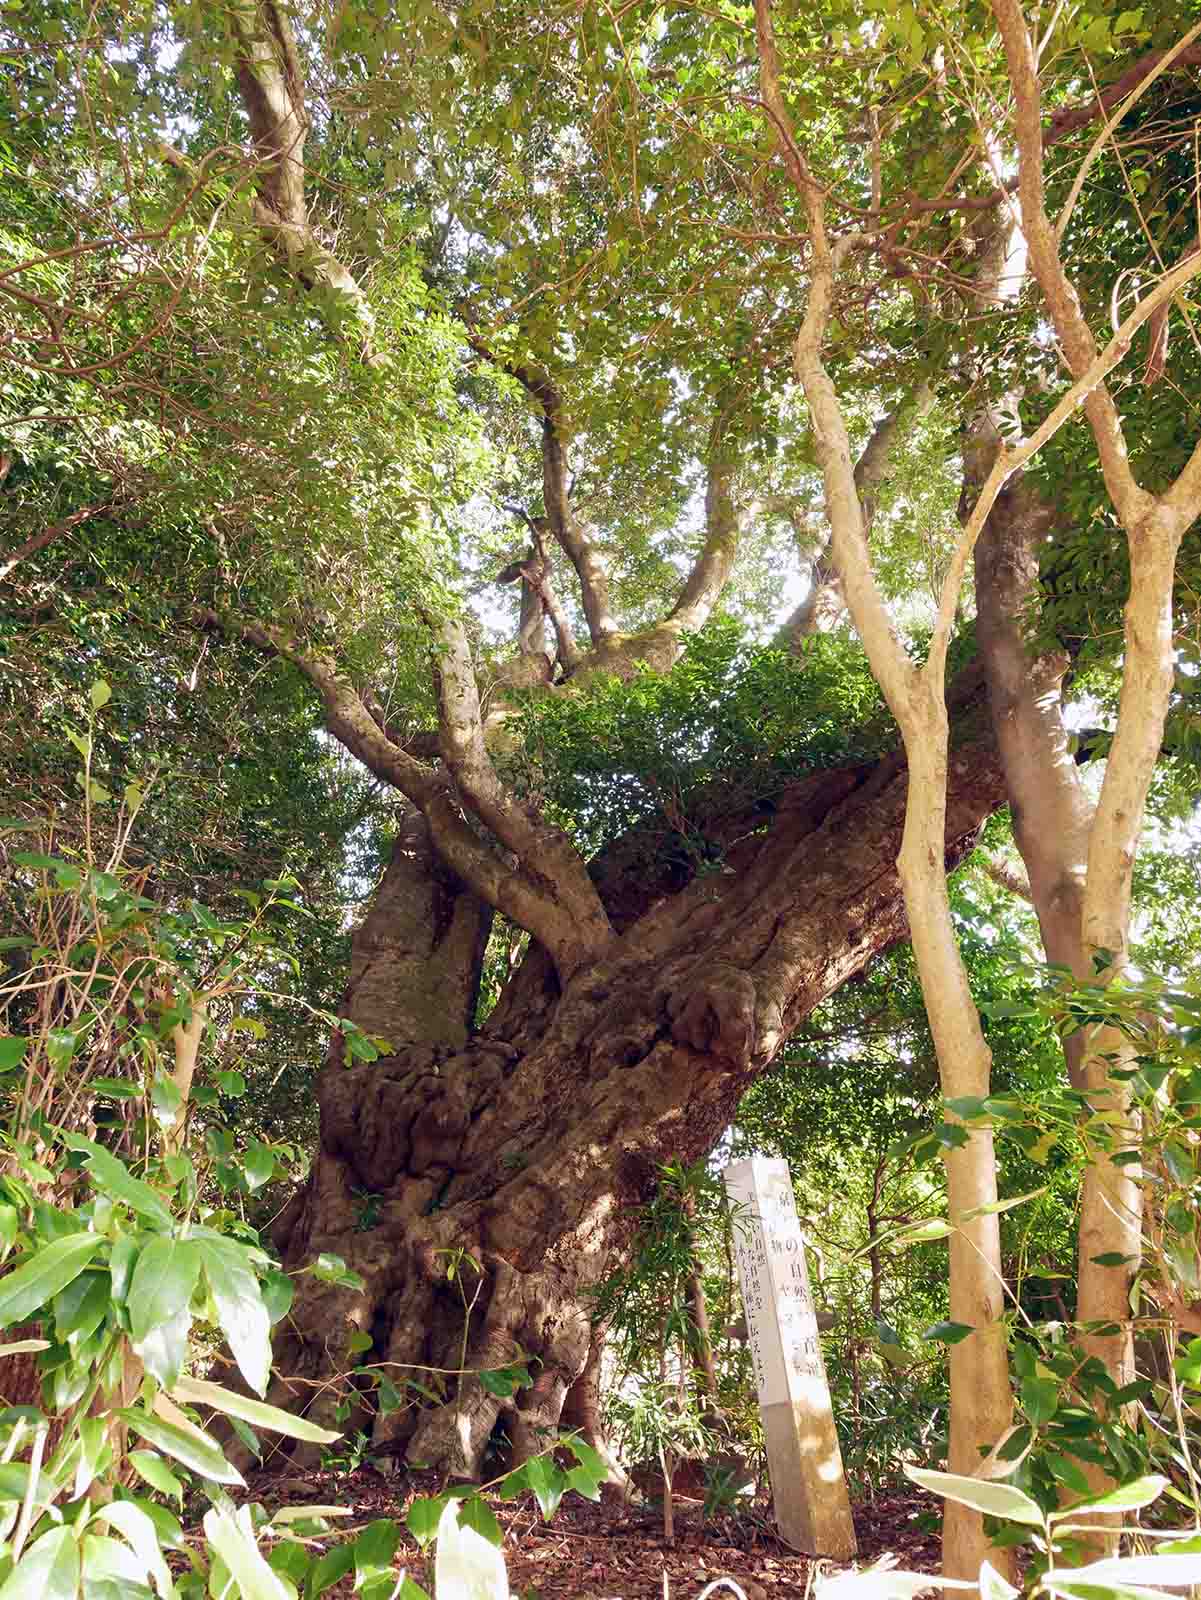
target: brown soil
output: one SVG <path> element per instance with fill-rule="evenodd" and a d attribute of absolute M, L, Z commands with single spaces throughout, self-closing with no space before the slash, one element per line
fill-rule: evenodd
<path fill-rule="evenodd" d="M 675 1541 L 669 1548 L 663 1540 L 661 1515 L 653 1508 L 590 1502 L 573 1493 L 567 1496 L 548 1524 L 531 1496 L 514 1502 L 486 1497 L 505 1534 L 505 1553 L 512 1595 L 529 1600 L 663 1600 L 664 1595 L 694 1600 L 704 1586 L 721 1575 L 733 1577 L 750 1600 L 798 1600 L 809 1592 L 816 1562 L 784 1545 L 772 1528 L 768 1508 L 758 1504 L 705 1523 L 700 1502 L 677 1501 Z M 337 1537 L 351 1536 L 372 1520 L 390 1516 L 402 1525 L 403 1541 L 397 1558 L 413 1579 L 432 1592 L 432 1552 L 422 1553 L 403 1527 L 405 1513 L 414 1497 L 437 1493 L 442 1483 L 432 1474 L 410 1472 L 393 1480 L 367 1467 L 352 1473 L 260 1474 L 250 1480 L 247 1497 L 273 1509 L 284 1504 L 338 1505 L 354 1513 L 337 1521 Z M 880 1498 L 854 1510 L 862 1567 L 890 1553 L 902 1569 L 938 1572 L 939 1542 L 930 1530 L 936 1503 L 916 1493 Z M 345 1583 L 329 1592 L 330 1600 L 340 1600 Z"/>

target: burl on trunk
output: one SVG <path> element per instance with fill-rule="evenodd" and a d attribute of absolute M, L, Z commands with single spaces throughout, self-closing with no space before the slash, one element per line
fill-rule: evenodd
<path fill-rule="evenodd" d="M 489 912 L 436 860 L 421 813 L 407 811 L 373 907 L 355 936 L 345 1014 L 395 1047 L 379 1062 L 347 1064 L 336 1042 L 319 1082 L 320 1145 L 309 1183 L 281 1217 L 276 1239 L 293 1271 L 323 1252 L 337 1253 L 364 1281 L 359 1291 L 300 1277 L 296 1306 L 277 1351 L 281 1375 L 272 1398 L 330 1421 L 342 1387 L 331 1380 L 362 1364 L 380 1365 L 395 1384 L 437 1368 L 447 1385 L 446 1403 L 407 1406 L 373 1417 L 373 1441 L 408 1459 L 472 1477 L 501 1418 L 518 1461 L 546 1446 L 574 1386 L 587 1387 L 596 1362 L 587 1291 L 609 1271 L 626 1242 L 630 1208 L 644 1200 L 664 1160 L 696 1160 L 715 1145 L 745 1091 L 811 1009 L 906 932 L 895 862 L 904 819 L 906 768 L 892 756 L 871 766 L 820 773 L 781 792 L 769 808 L 714 818 L 709 834 L 723 850 L 722 870 L 699 875 L 667 858 L 652 835 L 631 834 L 602 854 L 591 870 L 618 936 L 601 958 L 577 970 L 562 990 L 543 951 L 533 944 L 482 1028 L 471 1031 Z M 970 716 L 952 758 L 946 844 L 948 866 L 962 859 L 1004 789 L 984 719 Z M 508 1400 L 458 1372 L 502 1367 L 520 1351 L 531 1357 L 532 1385 Z M 567 1409 L 586 1421 L 596 1410 L 581 1391 Z"/>

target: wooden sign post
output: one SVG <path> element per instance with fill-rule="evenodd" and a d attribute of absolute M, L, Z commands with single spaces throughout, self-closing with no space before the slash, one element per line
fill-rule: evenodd
<path fill-rule="evenodd" d="M 800 1551 L 846 1561 L 858 1552 L 819 1338 L 802 1238 L 788 1166 L 784 1160 L 756 1157 L 726 1166 L 724 1184 L 734 1210 L 734 1242 L 763 1425 L 777 1525 L 783 1538 Z"/>

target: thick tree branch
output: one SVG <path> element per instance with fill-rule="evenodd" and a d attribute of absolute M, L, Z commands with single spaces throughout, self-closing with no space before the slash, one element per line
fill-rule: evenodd
<path fill-rule="evenodd" d="M 542 417 L 543 494 L 549 530 L 574 566 L 580 586 L 582 603 L 593 646 L 598 646 L 618 631 L 610 606 L 607 575 L 593 546 L 570 506 L 565 447 L 562 395 L 545 372 L 519 364 L 509 364 L 498 358 L 479 335 L 468 331 L 468 342 L 480 355 L 516 379 L 539 405 Z"/>
<path fill-rule="evenodd" d="M 733 496 L 733 482 L 739 460 L 731 437 L 729 410 L 720 409 L 710 429 L 707 466 L 705 543 L 667 619 L 681 631 L 695 632 L 704 625 L 727 582 L 737 554 L 740 526 Z"/>
<path fill-rule="evenodd" d="M 865 529 L 870 534 L 876 510 L 877 494 L 894 469 L 898 450 L 911 436 L 914 425 L 929 412 L 933 404 L 933 394 L 928 383 L 922 380 L 915 392 L 877 422 L 855 466 L 854 477 L 863 514 Z M 822 626 L 823 612 L 835 613 L 844 609 L 837 569 L 830 556 L 830 542 L 828 531 L 825 541 L 812 556 L 809 591 L 776 636 L 776 646 L 794 650 Z"/>
<path fill-rule="evenodd" d="M 341 675 L 333 661 L 298 647 L 283 627 L 206 610 L 197 620 L 289 661 L 314 686 L 323 701 L 327 729 L 381 781 L 399 790 L 424 812 L 438 854 L 476 894 L 524 928 L 546 948 L 563 982 L 591 951 L 569 922 L 562 905 L 523 871 L 507 864 L 479 838 L 463 817 L 447 778 L 414 758 L 388 738 L 354 686 Z"/>
<path fill-rule="evenodd" d="M 1023 231 L 1028 242 L 1031 263 L 1073 377 L 1079 379 L 1096 358 L 1097 348 L 1076 292 L 1061 264 L 1055 232 L 1046 210 L 1041 90 L 1035 49 L 1018 0 L 993 0 L 993 8 L 1002 36 L 1015 98 L 1013 129 L 1019 156 L 1018 190 Z M 1113 503 L 1126 525 L 1137 521 L 1147 508 L 1148 496 L 1140 489 L 1131 470 L 1120 418 L 1107 386 L 1098 383 L 1085 401 L 1085 410 L 1097 444 L 1106 485 Z"/>
<path fill-rule="evenodd" d="M 0 558 L 0 582 L 6 580 L 18 564 L 46 548 L 78 525 L 94 517 L 111 511 L 117 502 L 111 500 L 82 507 L 32 536 L 6 556 Z"/>
<path fill-rule="evenodd" d="M 560 971 L 595 956 L 612 938 L 613 930 L 579 853 L 561 830 L 546 823 L 533 808 L 514 797 L 498 777 L 485 744 L 475 673 L 465 632 L 457 620 L 445 618 L 431 622 L 438 652 L 435 664 L 441 753 L 463 800 L 505 848 L 514 853 L 526 875 L 537 883 L 549 906 L 556 908 L 563 923 L 550 934 L 545 926 L 538 935 L 555 957 Z"/>
<path fill-rule="evenodd" d="M 299 54 L 289 18 L 277 0 L 258 0 L 253 9 L 230 8 L 229 17 L 238 53 L 237 78 L 260 166 L 257 173 L 255 215 L 262 232 L 302 283 L 311 289 L 325 289 L 333 295 L 341 314 L 333 320 L 353 322 L 363 340 L 365 357 L 372 365 L 382 359 L 371 352 L 374 318 L 362 288 L 351 273 L 321 241 L 311 223 L 305 195 L 305 144 L 309 126 Z"/>

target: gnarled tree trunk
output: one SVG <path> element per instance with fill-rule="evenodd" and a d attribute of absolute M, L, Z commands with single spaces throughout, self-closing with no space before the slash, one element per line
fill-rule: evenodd
<path fill-rule="evenodd" d="M 620 840 L 591 869 L 617 938 L 561 986 L 547 954 L 535 943 L 481 1031 L 467 1037 L 483 923 L 479 903 L 438 868 L 418 816 L 405 827 L 371 913 L 356 937 L 347 1012 L 360 1026 L 389 1037 L 394 1052 L 372 1064 L 330 1060 L 320 1079 L 321 1147 L 309 1182 L 278 1239 L 293 1271 L 328 1250 L 363 1277 L 362 1290 L 339 1289 L 303 1275 L 289 1334 L 276 1349 L 283 1376 L 278 1398 L 305 1402 L 304 1382 L 314 1384 L 311 1409 L 328 1420 L 337 1390 L 330 1379 L 360 1363 L 383 1363 L 394 1383 L 426 1366 L 447 1373 L 447 1402 L 375 1415 L 374 1442 L 408 1458 L 471 1477 L 502 1417 L 517 1459 L 543 1448 L 595 1352 L 587 1292 L 610 1270 L 626 1241 L 630 1209 L 645 1198 L 664 1160 L 695 1161 L 715 1145 L 745 1091 L 808 1012 L 906 930 L 895 864 L 904 819 L 906 771 L 894 756 L 869 767 L 822 773 L 782 793 L 772 809 L 714 819 L 709 836 L 725 851 L 722 871 L 695 877 L 643 837 Z M 947 861 L 959 860 L 1003 792 L 992 741 L 975 711 L 951 762 Z M 533 1384 L 510 1402 L 456 1372 L 506 1365 L 520 1351 L 532 1358 Z M 357 1331 L 371 1336 L 371 1352 L 354 1355 L 349 1342 Z"/>

